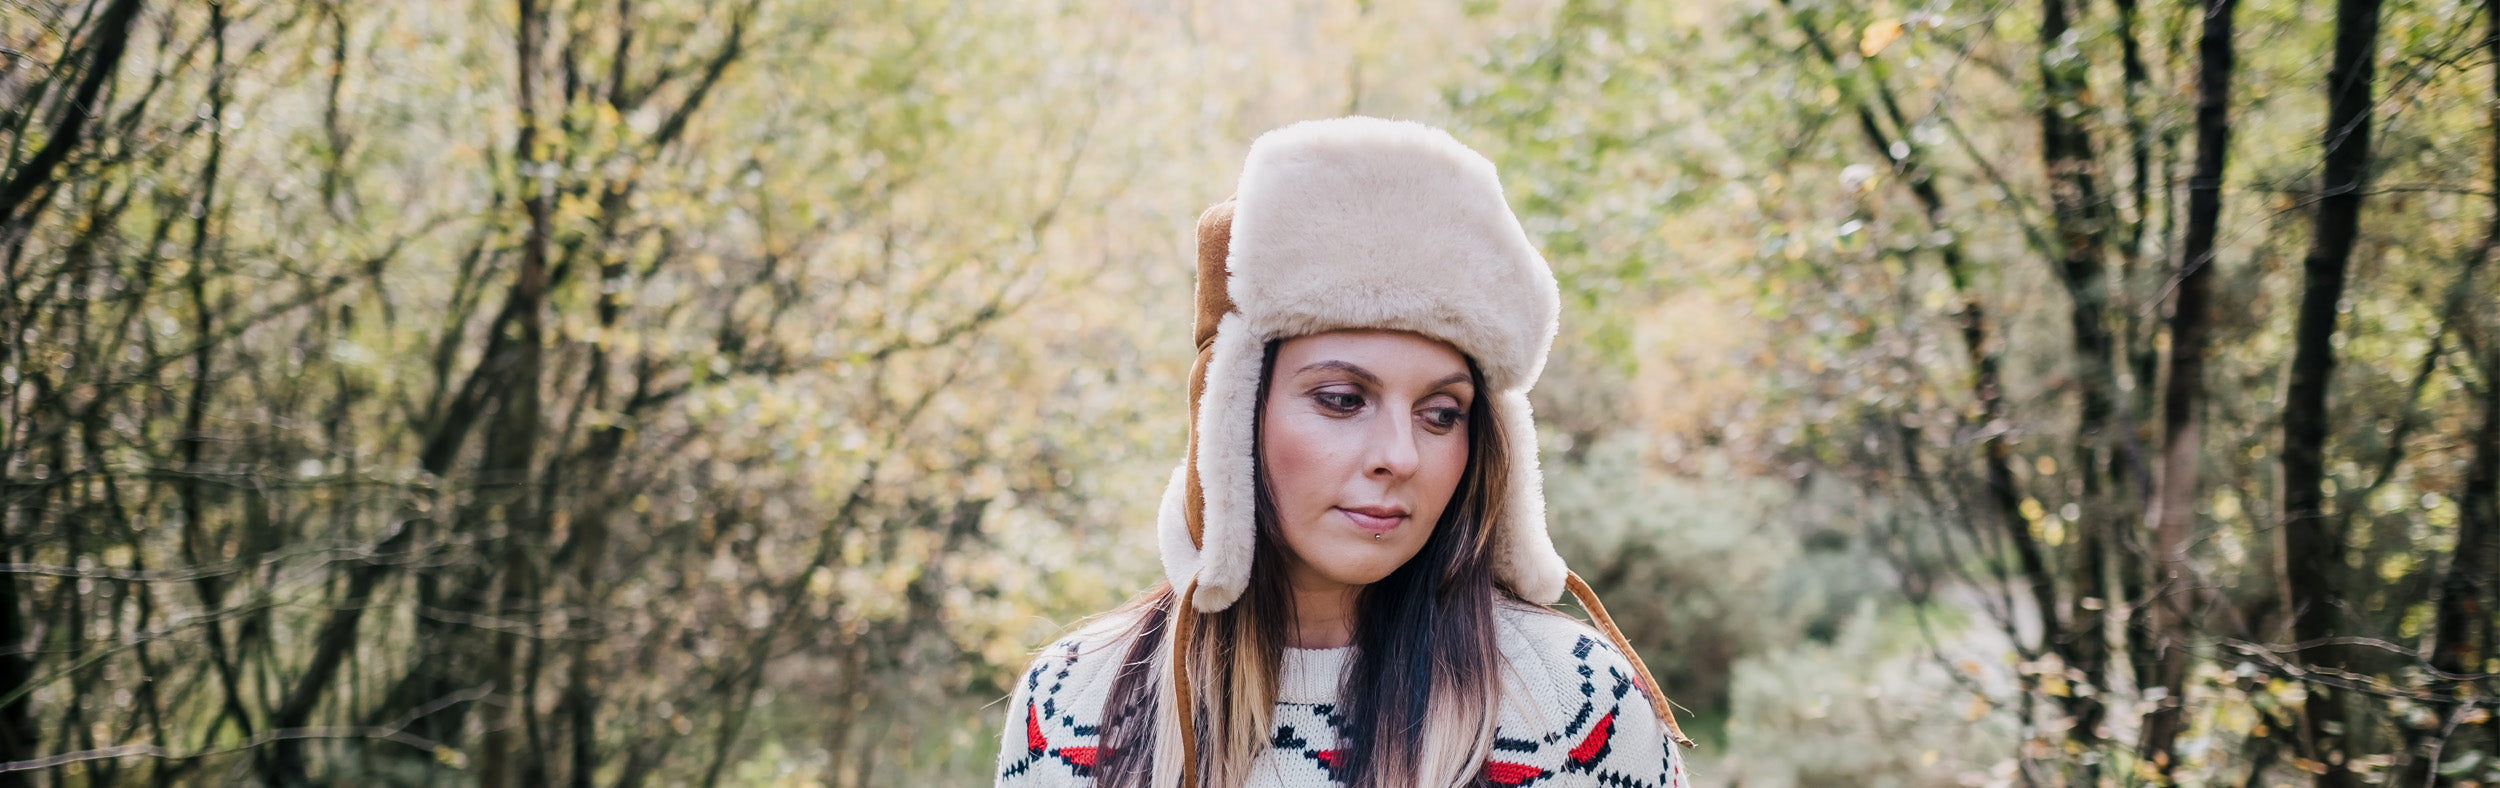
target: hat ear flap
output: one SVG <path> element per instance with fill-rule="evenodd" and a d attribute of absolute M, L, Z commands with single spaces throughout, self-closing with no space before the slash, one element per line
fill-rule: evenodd
<path fill-rule="evenodd" d="M 1191 578 L 1196 576 L 1202 564 L 1201 552 L 1192 539 L 1190 517 L 1184 512 L 1189 496 L 1191 465 L 1184 463 L 1175 467 L 1160 501 L 1157 514 L 1157 539 L 1161 561 L 1167 578 L 1175 589 L 1185 588 Z"/>
<path fill-rule="evenodd" d="M 1166 575 L 1175 589 L 1189 588 L 1191 579 L 1200 580 L 1192 602 L 1210 612 L 1226 608 L 1246 584 L 1254 535 L 1249 510 L 1242 509 L 1240 534 L 1231 533 L 1230 515 L 1214 517 L 1217 546 L 1216 577 L 1198 577 L 1209 568 L 1209 500 L 1204 479 L 1217 478 L 1226 487 L 1248 485 L 1249 439 L 1232 433 L 1249 434 L 1252 412 L 1228 406 L 1207 410 L 1211 370 L 1227 379 L 1240 377 L 1236 356 L 1218 354 L 1218 336 L 1235 309 L 1228 292 L 1228 264 L 1235 199 L 1228 198 L 1204 211 L 1197 225 L 1197 276 L 1193 338 L 1198 352 L 1190 374 L 1188 392 L 1190 430 L 1185 458 L 1168 485 L 1158 513 L 1158 534 Z M 1233 468 L 1231 454 L 1240 453 L 1241 478 L 1203 473 L 1211 430 L 1219 434 L 1216 466 Z M 1254 399 L 1262 353 L 1250 357 L 1247 395 L 1234 391 L 1239 386 L 1217 386 L 1218 399 Z M 1219 501 L 1248 498 L 1230 490 L 1217 496 Z M 1249 331 L 1236 325 L 1231 334 L 1244 337 Z"/>
<path fill-rule="evenodd" d="M 1193 336 L 1196 345 L 1202 352 L 1209 347 L 1222 317 L 1237 310 L 1229 295 L 1228 266 L 1237 197 L 1229 197 L 1202 212 L 1197 227 L 1196 317 Z"/>
<path fill-rule="evenodd" d="M 1194 604 L 1203 613 L 1226 609 L 1246 588 L 1253 562 L 1256 534 L 1255 511 L 1257 493 L 1255 424 L 1259 385 L 1265 359 L 1265 343 L 1238 314 L 1223 318 L 1208 357 L 1201 411 L 1192 434 L 1198 450 L 1194 465 L 1203 495 L 1200 563 Z"/>
<path fill-rule="evenodd" d="M 1227 265 L 1236 198 L 1230 197 L 1203 212 L 1197 226 L 1197 276 L 1193 338 L 1197 353 L 1191 372 L 1188 393 L 1190 430 L 1184 467 L 1191 471 L 1185 482 L 1187 532 L 1193 546 L 1203 546 L 1205 501 L 1202 481 L 1195 474 L 1199 453 L 1200 434 L 1197 428 L 1214 342 L 1221 320 L 1235 309 L 1229 295 Z M 1177 577 L 1175 587 L 1183 586 Z"/>
<path fill-rule="evenodd" d="M 1498 521 L 1497 574 L 1529 601 L 1541 604 L 1554 604 L 1564 593 L 1568 569 L 1553 546 L 1547 527 L 1535 422 L 1525 390 L 1501 392 L 1492 403 L 1495 417 L 1500 426 L 1510 466 L 1504 505 Z"/>

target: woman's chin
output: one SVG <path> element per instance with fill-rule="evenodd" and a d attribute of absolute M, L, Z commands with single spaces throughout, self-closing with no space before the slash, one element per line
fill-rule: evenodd
<path fill-rule="evenodd" d="M 1369 585 L 1385 578 L 1413 556 L 1412 552 L 1397 549 L 1396 545 L 1386 544 L 1365 538 L 1360 540 L 1350 540 L 1310 562 L 1316 574 L 1333 582 L 1351 586 Z"/>

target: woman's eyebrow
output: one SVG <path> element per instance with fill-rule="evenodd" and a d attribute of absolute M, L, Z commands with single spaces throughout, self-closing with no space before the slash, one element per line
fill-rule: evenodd
<path fill-rule="evenodd" d="M 1380 385 L 1378 377 L 1364 368 L 1349 362 L 1338 360 L 1324 360 L 1307 365 L 1296 371 L 1296 375 L 1319 370 L 1334 370 L 1346 372 L 1374 385 Z M 1474 383 L 1470 372 L 1460 371 L 1444 377 L 1431 383 L 1426 389 L 1436 389 L 1460 383 Z"/>
<path fill-rule="evenodd" d="M 1365 369 L 1352 363 L 1339 360 L 1324 360 L 1307 365 L 1296 371 L 1296 375 L 1317 370 L 1339 370 L 1355 376 L 1376 386 L 1380 384 L 1379 378 Z"/>

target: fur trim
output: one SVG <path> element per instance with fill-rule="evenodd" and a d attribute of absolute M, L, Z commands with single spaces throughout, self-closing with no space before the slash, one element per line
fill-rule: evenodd
<path fill-rule="evenodd" d="M 1217 331 L 1196 429 L 1198 444 L 1198 472 L 1204 499 L 1204 530 L 1194 603 L 1202 613 L 1225 610 L 1246 588 L 1255 550 L 1255 463 L 1256 443 L 1253 432 L 1258 390 L 1268 336 L 1253 332 L 1238 314 L 1225 316 Z M 1186 578 L 1175 578 L 1176 587 L 1185 587 Z"/>
<path fill-rule="evenodd" d="M 1449 342 L 1475 360 L 1495 391 L 1526 390 L 1540 374 L 1555 330 L 1560 299 L 1554 278 L 1507 205 L 1492 164 L 1442 131 L 1413 123 L 1364 118 L 1299 123 L 1268 133 L 1252 144 L 1244 169 L 1231 231 L 1228 292 L 1237 310 L 1262 337 L 1294 337 L 1343 328 L 1388 328 L 1412 331 Z"/>
<path fill-rule="evenodd" d="M 1166 576 L 1176 590 L 1187 587 L 1188 580 L 1197 574 L 1203 562 L 1189 534 L 1185 511 L 1187 473 L 1189 469 L 1186 462 L 1176 465 L 1158 508 L 1157 535 L 1161 560 Z"/>
<path fill-rule="evenodd" d="M 1537 438 L 1532 410 L 1524 390 L 1501 393 L 1493 403 L 1493 414 L 1504 434 L 1511 464 L 1505 509 L 1500 519 L 1495 572 L 1532 603 L 1553 604 L 1565 591 L 1566 565 L 1553 546 L 1547 528 Z"/>

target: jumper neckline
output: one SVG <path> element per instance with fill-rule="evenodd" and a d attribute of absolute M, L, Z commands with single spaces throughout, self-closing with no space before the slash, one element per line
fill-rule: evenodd
<path fill-rule="evenodd" d="M 1346 665 L 1352 659 L 1353 646 L 1323 649 L 1285 648 L 1280 671 L 1277 702 L 1290 703 L 1335 703 Z"/>

